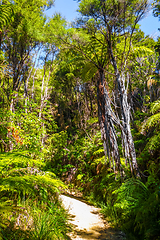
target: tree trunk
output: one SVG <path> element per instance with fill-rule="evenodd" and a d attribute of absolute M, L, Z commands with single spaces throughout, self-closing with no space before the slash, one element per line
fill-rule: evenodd
<path fill-rule="evenodd" d="M 137 162 L 136 158 L 136 154 L 133 140 L 131 132 L 130 121 L 130 106 L 129 106 L 127 93 L 129 81 L 129 77 L 127 77 L 127 83 L 126 81 L 126 77 L 122 69 L 121 70 L 121 75 L 119 72 L 117 67 L 117 63 L 115 58 L 113 52 L 110 39 L 109 41 L 108 39 L 108 44 L 109 48 L 108 48 L 110 55 L 110 60 L 115 72 L 116 79 L 120 101 L 120 117 L 122 124 L 121 128 L 122 134 L 123 140 L 122 138 L 123 144 L 121 144 L 125 146 L 124 152 L 125 150 L 125 156 L 128 157 L 129 162 L 131 158 L 131 163 L 130 165 L 132 174 L 139 177 L 139 171 Z M 125 64 L 124 62 L 123 69 L 125 69 Z M 133 171 L 132 169 L 133 167 Z"/>
<path fill-rule="evenodd" d="M 99 70 L 99 75 L 97 85 L 97 91 L 98 111 L 99 121 L 101 132 L 101 137 L 103 142 L 105 155 L 111 165 L 111 157 L 113 162 L 113 156 L 116 164 L 116 170 L 121 170 L 120 167 L 121 166 L 120 161 L 120 157 L 118 147 L 116 132 L 114 126 L 113 116 L 113 112 L 111 108 L 110 99 L 107 91 L 105 87 L 105 81 L 104 72 L 103 70 Z"/>
<path fill-rule="evenodd" d="M 127 86 L 125 85 L 126 83 L 126 78 L 124 73 L 122 71 L 121 75 L 118 73 L 116 78 L 117 82 L 120 99 L 120 103 L 121 117 L 123 130 L 121 128 L 123 140 L 122 138 L 123 144 L 125 148 L 124 150 L 125 152 L 125 157 L 130 161 L 131 158 L 131 162 L 130 166 L 132 174 L 136 176 L 139 176 L 138 163 L 137 165 L 136 154 L 134 144 L 131 132 L 130 121 L 130 106 L 129 106 L 127 93 L 128 87 L 128 80 L 127 82 Z M 117 69 L 116 70 L 117 72 Z"/>
<path fill-rule="evenodd" d="M 122 119 L 123 133 L 124 137 L 123 140 L 126 147 L 125 146 L 126 156 L 127 156 L 129 152 L 128 160 L 129 159 L 131 158 L 132 163 L 132 167 L 131 170 L 133 174 L 137 176 L 139 175 L 138 166 L 136 158 L 136 154 L 133 140 L 131 132 L 130 121 L 130 107 L 128 103 L 127 94 L 127 88 L 129 88 L 125 86 L 126 79 L 125 78 L 125 74 L 123 73 L 121 73 L 121 77 L 119 74 L 117 78 L 118 88 L 120 96 L 121 115 Z M 133 172 L 132 170 L 133 167 Z"/>
<path fill-rule="evenodd" d="M 38 59 L 38 52 L 40 55 L 39 51 L 40 47 L 37 52 L 36 52 L 34 56 L 35 58 L 34 64 L 32 66 L 27 77 L 26 82 L 24 79 L 24 92 L 25 106 L 25 111 L 27 114 L 27 105 L 29 101 L 28 90 L 29 79 L 30 79 L 32 72 L 35 66 Z"/>

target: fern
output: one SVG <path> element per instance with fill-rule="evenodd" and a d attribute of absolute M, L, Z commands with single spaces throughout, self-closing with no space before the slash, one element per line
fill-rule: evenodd
<path fill-rule="evenodd" d="M 159 130 L 160 126 L 160 100 L 158 100 L 151 104 L 151 107 L 150 112 L 155 115 L 153 115 L 147 119 L 147 120 L 142 126 L 141 132 L 142 134 L 146 134 L 147 131 L 153 135 L 149 138 L 149 142 L 147 144 L 145 149 L 149 150 L 151 154 L 152 154 L 158 150 L 159 149 L 160 141 L 160 134 Z"/>
<path fill-rule="evenodd" d="M 157 113 L 155 112 L 160 111 L 160 100 L 159 100 L 155 101 L 155 102 L 151 104 L 151 110 L 150 110 L 152 114 Z"/>
<path fill-rule="evenodd" d="M 64 187 L 64 186 L 61 181 L 57 180 L 54 173 L 48 172 L 44 172 L 38 168 L 44 166 L 44 163 L 41 161 L 33 159 L 21 153 L 14 153 L 16 152 L 12 153 L 0 154 L 0 172 L 1 176 L 0 191 L 1 193 L 6 191 L 6 193 L 10 191 L 11 192 L 13 193 L 18 192 L 26 192 L 26 193 L 31 195 L 32 194 L 38 197 L 38 192 L 40 191 L 36 190 L 40 188 L 44 188 L 47 190 L 48 194 L 53 194 L 58 191 L 59 186 L 60 187 Z"/>
<path fill-rule="evenodd" d="M 2 26 L 8 25 L 10 23 L 13 11 L 12 6 L 10 3 L 8 4 L 4 4 L 0 5 L 0 30 L 4 27 Z"/>
<path fill-rule="evenodd" d="M 152 56 L 154 53 L 154 51 L 149 48 L 145 46 L 143 46 L 137 47 L 139 46 L 133 48 L 133 54 L 135 54 L 135 56 L 142 57 L 148 56 Z"/>
<path fill-rule="evenodd" d="M 15 210 L 18 214 L 21 212 L 27 211 L 27 212 L 31 210 L 32 202 L 40 207 L 45 203 L 45 207 L 51 203 L 57 204 L 57 193 L 59 192 L 59 188 L 65 188 L 64 184 L 59 180 L 55 177 L 57 176 L 51 172 L 42 171 L 45 165 L 42 160 L 37 159 L 33 159 L 25 154 L 27 152 L 15 152 L 11 153 L 6 153 L 0 154 L 0 176 L 1 180 L 0 185 L 0 228 L 2 229 L 0 237 L 2 233 L 10 225 L 10 221 L 9 216 L 14 215 L 12 214 Z M 26 208 L 26 204 L 28 201 L 30 202 L 29 207 Z M 22 205 L 25 208 L 21 208 Z"/>
<path fill-rule="evenodd" d="M 155 115 L 153 115 L 147 119 L 147 120 L 142 126 L 142 132 L 143 134 L 145 130 L 148 130 L 153 127 L 158 127 L 156 126 L 160 125 L 160 112 L 157 111 L 160 111 L 160 100 L 158 100 L 156 101 L 155 102 L 151 104 L 151 107 L 150 112 Z"/>
<path fill-rule="evenodd" d="M 159 231 L 160 227 L 158 219 L 159 213 L 159 201 L 157 193 L 158 193 L 158 188 L 153 194 L 144 183 L 137 179 L 129 179 L 122 184 L 119 189 L 116 189 L 113 193 L 115 199 L 113 204 L 114 212 L 112 208 L 112 214 L 118 223 L 121 228 L 130 234 L 134 234 L 136 239 L 158 239 L 153 237 L 154 236 L 159 235 Z"/>
<path fill-rule="evenodd" d="M 157 127 L 160 123 L 160 113 L 156 113 L 158 114 L 155 114 L 147 119 L 147 121 L 143 124 L 142 128 L 142 132 L 143 134 L 145 130 L 148 130 L 154 127 Z"/>
<path fill-rule="evenodd" d="M 15 152 L 9 153 L 11 152 L 5 153 L 0 153 L 0 174 L 1 172 L 1 171 L 5 171 L 6 174 L 7 172 L 7 170 L 16 168 L 17 167 L 31 167 L 36 165 L 38 167 L 43 167 L 44 165 L 43 161 L 42 161 L 38 159 L 32 159 L 28 154 L 27 156 L 27 151 L 23 151 L 21 152 Z"/>
<path fill-rule="evenodd" d="M 94 77 L 97 71 L 97 70 L 93 65 L 91 62 L 87 62 L 89 63 L 85 63 L 82 73 L 82 79 L 84 79 L 87 83 L 87 81 L 91 81 L 89 80 Z"/>

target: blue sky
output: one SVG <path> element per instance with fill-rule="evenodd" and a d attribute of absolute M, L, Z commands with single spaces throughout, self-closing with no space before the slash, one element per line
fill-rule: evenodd
<path fill-rule="evenodd" d="M 55 0 L 55 6 L 51 9 L 47 11 L 47 15 L 51 17 L 55 12 L 61 13 L 62 16 L 68 21 L 73 21 L 76 17 L 78 13 L 76 11 L 78 7 L 78 3 L 76 1 L 72 0 Z M 141 27 L 142 31 L 144 31 L 146 35 L 150 35 L 154 37 L 156 40 L 157 36 L 160 36 L 160 31 L 158 31 L 158 28 L 160 28 L 160 21 L 158 21 L 158 18 L 153 17 L 152 13 L 148 13 L 146 17 L 138 23 L 142 26 Z"/>

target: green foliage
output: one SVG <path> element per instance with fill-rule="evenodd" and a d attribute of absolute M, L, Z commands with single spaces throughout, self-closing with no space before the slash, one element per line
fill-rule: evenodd
<path fill-rule="evenodd" d="M 0 7 L 0 31 L 2 31 L 3 27 L 5 27 L 11 22 L 13 14 L 13 6 L 8 2 L 10 1 L 6 1 L 5 4 L 1 4 Z"/>
<path fill-rule="evenodd" d="M 102 207 L 105 214 L 111 222 L 128 233 L 130 239 L 157 240 L 159 235 L 159 208 L 160 176 L 159 153 L 160 137 L 159 120 L 160 100 L 152 103 L 151 88 L 156 89 L 153 100 L 158 99 L 158 73 L 155 79 L 155 72 L 159 42 L 156 45 L 157 54 L 154 50 L 155 41 L 137 28 L 133 34 L 135 17 L 144 15 L 141 6 L 145 1 L 109 1 L 92 0 L 80 1 L 79 11 L 83 16 L 74 27 L 68 28 L 64 19 L 58 14 L 46 21 L 44 10 L 52 6 L 54 1 L 49 0 L 14 0 L 13 5 L 7 4 L 0 5 L 1 50 L 0 55 L 1 72 L 0 91 L 0 193 L 0 238 L 13 240 L 18 239 L 48 240 L 67 239 L 66 214 L 58 200 L 59 189 L 64 188 L 64 184 L 56 178 L 57 174 L 67 183 L 82 191 L 86 198 Z M 109 51 L 109 42 L 112 47 L 120 74 L 123 69 L 124 61 L 129 82 L 125 84 L 128 88 L 128 102 L 131 100 L 139 102 L 133 106 L 133 125 L 132 134 L 135 141 L 136 152 L 140 169 L 148 178 L 142 176 L 142 181 L 130 178 L 129 168 L 125 166 L 125 161 L 120 145 L 122 172 L 116 172 L 111 157 L 110 162 L 105 157 L 101 135 L 98 125 L 96 98 L 97 75 L 99 70 L 104 70 L 104 83 L 108 92 L 113 108 L 117 109 L 117 115 L 121 116 L 119 106 L 113 66 L 113 60 Z M 155 15 L 159 16 L 158 1 L 155 1 Z M 117 135 L 119 144 L 121 136 L 119 131 Z M 36 53 L 39 49 L 42 53 L 38 52 L 37 59 L 35 63 Z M 113 89 L 115 93 L 115 100 L 112 94 Z M 44 51 L 47 55 L 44 61 Z M 53 61 L 50 52 L 54 54 Z M 8 111 L 12 107 L 13 102 L 12 112 Z M 138 97 L 133 93 L 137 92 Z"/>
<path fill-rule="evenodd" d="M 67 237 L 66 235 L 67 229 L 65 225 L 66 225 L 66 220 L 67 216 L 65 211 L 61 208 L 60 204 L 59 206 L 54 204 L 52 204 L 52 205 L 48 207 L 48 210 L 43 212 L 39 209 L 34 209 L 33 217 L 34 221 L 34 227 L 35 225 L 34 231 L 31 231 L 30 235 L 30 239 L 37 240 L 49 240 L 66 239 Z"/>
<path fill-rule="evenodd" d="M 160 113 L 156 113 L 158 114 L 155 114 L 149 118 L 148 118 L 146 122 L 143 126 L 142 131 L 143 132 L 146 130 L 148 130 L 152 128 L 155 128 L 158 124 L 159 126 Z"/>
<path fill-rule="evenodd" d="M 151 107 L 150 112 L 154 114 L 153 115 L 149 117 L 146 121 L 142 126 L 142 133 L 146 135 L 148 133 L 150 133 L 151 137 L 150 137 L 148 142 L 146 146 L 146 149 L 150 151 L 151 155 L 152 155 L 157 151 L 159 150 L 160 138 L 160 112 L 159 114 L 160 108 L 160 101 L 158 100 L 151 104 Z"/>
<path fill-rule="evenodd" d="M 155 101 L 155 102 L 151 104 L 151 109 L 150 110 L 152 114 L 154 114 L 158 111 L 160 111 L 160 100 L 159 100 Z"/>
<path fill-rule="evenodd" d="M 44 22 L 45 19 L 43 13 L 46 7 L 50 7 L 52 6 L 54 1 L 52 0 L 47 1 L 49 0 L 36 1 L 32 0 L 25 2 L 27 1 L 21 0 L 23 1 L 15 0 L 13 5 L 14 9 L 14 22 L 12 26 L 12 30 L 11 35 L 20 33 L 19 36 L 13 36 L 17 38 L 15 39 L 21 40 L 25 38 L 27 44 L 29 40 L 33 39 L 38 41 L 43 39 L 44 41 L 42 34 Z M 32 12 L 34 14 L 29 14 Z"/>
<path fill-rule="evenodd" d="M 159 188 L 156 187 L 154 193 L 150 191 L 148 187 L 140 181 L 135 179 L 131 179 L 126 181 L 122 184 L 120 188 L 112 193 L 115 194 L 113 207 L 114 211 L 114 218 L 117 218 L 116 222 L 121 226 L 123 230 L 127 232 L 131 239 L 158 239 L 160 226 L 159 218 L 160 210 L 159 208 L 160 200 L 158 192 L 159 192 Z"/>
<path fill-rule="evenodd" d="M 55 133 L 51 135 L 50 136 L 47 141 L 48 149 L 48 155 L 47 153 L 48 163 L 49 164 L 48 167 L 49 167 L 51 161 L 51 166 L 56 170 L 56 174 L 60 174 L 61 170 L 61 166 L 59 170 L 58 167 L 62 162 L 64 157 L 68 151 L 66 148 L 65 150 L 65 148 L 67 144 L 67 138 L 68 136 L 66 131 L 60 131 L 62 132 Z M 63 167 L 66 167 L 66 163 L 65 166 Z"/>
<path fill-rule="evenodd" d="M 94 67 L 93 63 L 89 62 L 85 64 L 82 72 L 82 79 L 86 80 L 85 81 L 85 82 L 90 81 L 91 78 L 93 78 L 97 71 L 98 70 Z"/>
<path fill-rule="evenodd" d="M 33 151 L 37 153 L 35 154 L 39 154 L 39 153 L 42 148 L 41 142 L 41 138 L 44 133 L 45 129 L 44 130 L 41 126 L 41 124 L 43 121 L 42 119 L 40 123 L 40 119 L 37 116 L 37 112 L 30 112 L 26 113 L 23 111 L 16 111 L 13 115 L 13 123 L 10 125 L 13 127 L 18 131 L 20 139 L 22 139 L 22 144 L 18 147 L 22 149 L 26 149 L 29 151 Z M 18 127 L 18 123 L 21 122 L 20 127 Z"/>
<path fill-rule="evenodd" d="M 39 159 L 33 159 L 25 152 L 13 152 L 11 153 L 6 153 L 0 154 L 0 176 L 1 180 L 0 185 L 0 212 L 1 218 L 0 222 L 1 232 L 1 236 L 5 237 L 8 236 L 10 230 L 16 231 L 15 227 L 18 223 L 18 227 L 22 230 L 24 225 L 27 232 L 22 234 L 31 234 L 31 239 L 44 239 L 44 233 L 44 232 L 48 232 L 48 239 L 56 239 L 66 233 L 65 226 L 66 222 L 66 218 L 64 214 L 64 211 L 58 201 L 59 188 L 65 188 L 64 184 L 59 180 L 56 177 L 52 172 L 42 171 L 45 165 L 43 161 Z M 51 237 L 48 227 L 46 230 L 44 223 L 44 219 L 54 226 L 55 235 Z M 42 207 L 43 213 L 40 218 L 38 223 L 37 219 L 40 213 Z M 25 217 L 31 219 L 31 224 L 27 221 L 25 225 Z M 13 215 L 12 220 L 9 216 Z M 61 223 L 58 226 L 58 220 Z M 41 234 L 43 237 L 40 238 Z M 17 214 L 12 214 L 15 212 Z M 54 229 L 50 230 L 50 232 Z"/>
<path fill-rule="evenodd" d="M 112 203 L 114 198 L 113 197 L 112 192 L 120 186 L 120 184 L 121 180 L 119 175 L 117 176 L 106 166 L 106 169 L 105 166 L 102 170 L 102 171 L 93 181 L 94 188 L 91 196 L 92 201 L 96 201 L 98 205 L 100 205 L 103 209 L 104 213 L 109 216 L 111 216 L 112 212 L 111 211 L 113 208 Z M 110 214 L 108 213 L 110 212 Z"/>

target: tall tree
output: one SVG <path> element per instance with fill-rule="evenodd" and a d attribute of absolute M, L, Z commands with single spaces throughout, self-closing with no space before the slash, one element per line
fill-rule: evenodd
<path fill-rule="evenodd" d="M 22 85 L 24 86 L 24 92 L 27 92 L 26 85 L 27 77 L 32 61 L 31 53 L 36 50 L 40 42 L 44 41 L 44 34 L 43 32 L 46 19 L 43 14 L 44 10 L 52 6 L 54 1 L 42 0 L 44 1 L 36 1 L 32 0 L 28 1 L 21 0 L 12 1 L 13 10 L 14 14 L 14 18 L 10 25 L 6 28 L 4 28 L 2 42 L 2 46 L 5 56 L 5 58 L 8 64 L 4 72 L 7 72 L 5 82 L 8 82 L 7 86 L 8 90 L 10 87 L 10 92 L 14 91 L 14 94 L 9 94 L 8 98 L 11 103 L 10 109 L 13 110 L 14 108 L 14 98 L 11 97 L 17 95 L 19 90 Z"/>
<path fill-rule="evenodd" d="M 12 15 L 8 12 L 12 5 L 13 12 L 13 18 L 9 25 L 3 24 L 0 17 L 0 27 L 2 27 L 1 42 L 1 49 L 3 49 L 3 58 L 1 62 L 1 78 L 0 83 L 2 87 L 1 90 L 3 101 L 11 111 L 11 112 L 15 112 L 17 107 L 24 107 L 27 113 L 27 102 L 29 98 L 28 90 L 28 86 L 30 85 L 29 81 L 35 76 L 32 72 L 36 66 L 39 58 L 39 50 L 43 48 L 43 43 L 46 42 L 45 30 L 46 18 L 44 14 L 44 11 L 52 6 L 55 0 L 49 0 L 37 1 L 31 0 L 27 1 L 23 0 L 14 0 L 11 5 L 6 5 L 7 1 L 2 1 L 3 3 L 1 6 L 0 10 L 6 10 L 2 11 L 2 15 L 5 15 L 5 22 L 8 20 L 7 16 Z M 12 148 L 11 144 L 12 140 L 11 132 L 8 131 L 7 135 L 10 142 L 10 149 Z M 8 123 L 12 124 L 14 122 L 13 118 L 8 118 Z M 19 121 L 16 125 L 20 125 Z M 3 104 L 1 104 L 1 105 L 3 109 Z"/>
<path fill-rule="evenodd" d="M 139 175 L 134 144 L 131 132 L 130 119 L 130 107 L 127 94 L 129 78 L 128 61 L 133 47 L 132 42 L 133 33 L 136 30 L 137 24 L 148 10 L 149 6 L 149 2 L 145 0 L 136 1 L 132 0 L 125 1 L 103 0 L 86 0 L 88 1 L 81 0 L 79 6 L 79 11 L 82 16 L 75 25 L 76 31 L 72 29 L 70 33 L 73 39 L 69 41 L 69 33 L 63 42 L 65 42 L 82 56 L 96 67 L 98 72 L 97 83 L 97 94 L 99 118 L 102 139 L 104 143 L 104 149 L 108 158 L 114 157 L 118 169 L 120 169 L 120 156 L 118 148 L 117 138 L 115 128 L 116 124 L 121 130 L 123 144 L 126 158 L 130 163 L 132 174 Z M 107 74 L 114 82 L 114 90 L 112 94 L 112 98 L 111 100 L 110 93 L 107 88 L 106 79 L 105 80 Z"/>

